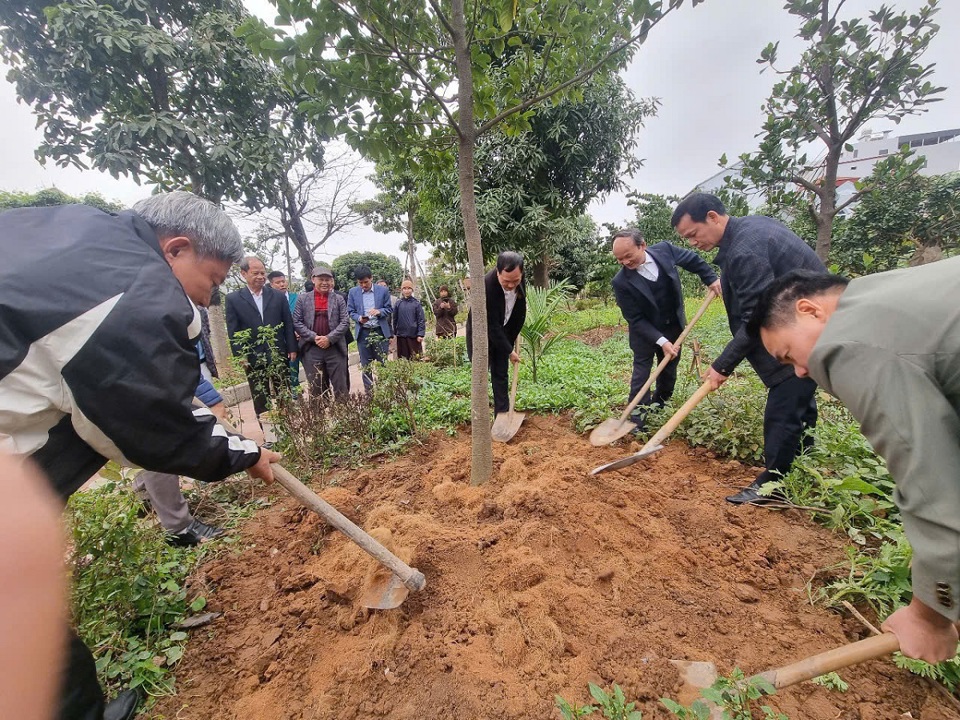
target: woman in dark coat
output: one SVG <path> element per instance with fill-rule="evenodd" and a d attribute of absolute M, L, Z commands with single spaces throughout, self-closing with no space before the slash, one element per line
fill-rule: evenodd
<path fill-rule="evenodd" d="M 457 332 L 456 315 L 458 311 L 457 302 L 450 297 L 449 290 L 446 285 L 440 285 L 438 292 L 438 296 L 433 305 L 433 312 L 436 319 L 436 335 L 440 338 L 446 338 L 455 337 Z"/>

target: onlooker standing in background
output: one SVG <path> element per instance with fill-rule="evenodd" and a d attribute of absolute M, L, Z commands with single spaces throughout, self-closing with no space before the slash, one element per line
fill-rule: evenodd
<path fill-rule="evenodd" d="M 293 319 L 312 397 L 316 397 L 332 388 L 334 395 L 342 400 L 349 394 L 349 374 L 347 344 L 344 336 L 349 328 L 349 317 L 346 304 L 341 296 L 333 290 L 334 278 L 332 270 L 324 266 L 316 266 L 312 272 L 313 290 L 300 295 L 295 306 Z"/>
<path fill-rule="evenodd" d="M 288 288 L 288 281 L 284 273 L 280 271 L 272 271 L 267 276 L 267 280 L 274 289 L 284 294 L 287 300 L 290 310 L 292 316 L 298 295 L 296 292 L 291 292 Z M 300 362 L 299 355 L 290 361 L 290 380 L 292 387 L 298 387 L 300 383 L 299 376 Z"/>
<path fill-rule="evenodd" d="M 397 339 L 397 358 L 411 360 L 422 355 L 422 344 L 426 329 L 425 316 L 422 304 L 419 300 L 413 297 L 413 282 L 408 279 L 401 284 L 401 298 L 395 302 L 392 319 L 394 333 Z"/>
<path fill-rule="evenodd" d="M 435 329 L 437 338 L 446 338 L 455 337 L 457 332 L 456 315 L 458 311 L 457 302 L 450 297 L 449 289 L 447 285 L 440 285 L 438 292 L 438 296 L 433 304 L 433 311 L 436 321 L 436 327 Z"/>
<path fill-rule="evenodd" d="M 371 361 L 386 362 L 388 354 L 388 342 L 392 334 L 390 318 L 392 311 L 389 291 L 385 286 L 373 284 L 371 271 L 368 266 L 362 265 L 355 269 L 354 274 L 358 284 L 349 290 L 347 305 L 350 316 L 356 323 L 356 338 L 365 389 L 368 393 L 373 384 L 372 372 L 367 369 Z"/>
<path fill-rule="evenodd" d="M 288 376 L 280 380 L 272 376 L 270 365 L 276 352 L 284 361 L 293 359 L 297 356 L 292 317 L 285 295 L 266 285 L 266 271 L 261 259 L 252 256 L 243 258 L 240 264 L 241 274 L 247 286 L 226 295 L 226 323 L 233 352 L 243 360 L 257 418 L 269 409 L 271 386 L 277 384 L 288 385 Z M 262 327 L 276 328 L 273 348 L 258 337 Z M 245 330 L 250 330 L 250 344 L 241 343 L 236 334 Z M 273 386 L 273 392 L 278 393 L 282 388 Z"/>

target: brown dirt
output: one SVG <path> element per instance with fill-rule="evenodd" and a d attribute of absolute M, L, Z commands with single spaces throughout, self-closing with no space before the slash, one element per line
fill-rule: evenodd
<path fill-rule="evenodd" d="M 354 545 L 286 498 L 244 525 L 238 553 L 226 553 L 205 566 L 194 582 L 223 617 L 195 633 L 178 673 L 178 696 L 161 700 L 154 717 L 239 720 L 318 719 L 470 720 L 558 718 L 553 695 L 586 703 L 588 682 L 619 683 L 648 719 L 672 717 L 656 701 L 663 695 L 677 696 L 678 676 L 666 658 L 714 661 L 723 673 L 737 666 L 754 673 L 858 638 L 859 626 L 808 604 L 805 583 L 819 568 L 843 558 L 843 540 L 797 512 L 729 507 L 722 497 L 756 472 L 737 463 L 717 461 L 676 441 L 645 464 L 591 478 L 589 469 L 623 455 L 627 448 L 594 448 L 570 430 L 565 418 L 529 417 L 512 444 L 495 446 L 497 477 L 482 488 L 468 486 L 469 437 L 434 435 L 425 446 L 386 464 L 341 475 L 342 486 L 324 489 L 322 495 L 425 573 L 429 585 L 394 611 L 369 612 L 356 603 L 373 563 Z M 887 662 L 874 662 L 841 672 L 852 688 L 843 695 L 808 683 L 782 691 L 769 703 L 794 719 L 881 720 L 903 716 L 933 720 L 954 717 L 921 682 Z"/>
<path fill-rule="evenodd" d="M 597 347 L 618 333 L 624 333 L 624 326 L 600 326 L 572 336 L 572 339 L 578 340 L 590 346 Z"/>

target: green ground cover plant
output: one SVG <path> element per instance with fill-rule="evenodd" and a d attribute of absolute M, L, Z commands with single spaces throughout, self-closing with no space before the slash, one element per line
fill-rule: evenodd
<path fill-rule="evenodd" d="M 66 514 L 72 545 L 69 561 L 72 572 L 72 619 L 79 634 L 94 653 L 99 679 L 109 696 L 126 687 L 140 688 L 150 697 L 173 692 L 172 670 L 183 654 L 187 633 L 175 626 L 189 615 L 202 611 L 206 604 L 204 596 L 188 594 L 186 580 L 196 565 L 211 552 L 231 544 L 229 538 L 192 548 L 174 548 L 166 543 L 164 531 L 146 511 L 143 504 L 130 487 L 129 475 L 111 463 L 100 474 L 110 480 L 94 489 L 74 494 L 69 500 Z M 195 512 L 202 506 L 205 518 L 227 526 L 252 513 L 261 503 L 249 501 L 245 482 L 217 483 L 187 494 Z"/>

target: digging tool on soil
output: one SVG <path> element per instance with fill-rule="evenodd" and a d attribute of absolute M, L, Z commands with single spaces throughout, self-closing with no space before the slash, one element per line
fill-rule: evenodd
<path fill-rule="evenodd" d="M 893 633 L 883 634 L 845 645 L 817 654 L 783 667 L 768 670 L 755 676 L 764 679 L 778 689 L 791 686 L 806 680 L 853 665 L 885 656 L 899 650 L 899 642 Z M 717 678 L 717 671 L 714 663 L 706 662 L 670 660 L 680 671 L 683 685 L 677 699 L 681 704 L 688 705 L 700 697 L 700 691 L 713 685 Z M 712 707 L 710 717 L 719 720 L 721 713 L 719 708 Z"/>
<path fill-rule="evenodd" d="M 491 436 L 494 441 L 506 443 L 510 441 L 518 431 L 525 417 L 525 413 L 515 413 L 515 403 L 517 391 L 519 371 L 519 363 L 514 363 L 514 369 L 508 414 L 498 414 L 491 429 Z M 519 356 L 520 348 L 520 340 L 518 336 L 515 347 L 515 351 Z"/>
<path fill-rule="evenodd" d="M 420 571 L 405 564 L 385 547 L 311 490 L 279 464 L 273 463 L 272 469 L 277 482 L 295 498 L 308 508 L 315 512 L 376 560 L 392 573 L 377 573 L 359 601 L 363 607 L 374 609 L 393 609 L 403 603 L 411 590 L 420 591 L 426 586 L 425 576 Z M 217 420 L 221 425 L 232 433 L 241 434 L 234 426 L 225 420 Z"/>
<path fill-rule="evenodd" d="M 635 423 L 628 421 L 630 415 L 664 369 L 674 360 L 675 356 L 665 356 L 650 375 L 646 382 L 633 398 L 621 416 L 617 419 L 610 418 L 605 420 L 592 431 L 589 438 L 592 445 L 601 446 L 609 444 L 624 436 L 637 427 Z M 678 350 L 691 330 L 707 309 L 716 296 L 713 290 L 708 290 L 706 297 L 693 317 L 673 344 Z"/>
<path fill-rule="evenodd" d="M 697 390 L 649 440 L 638 452 L 632 455 L 593 469 L 590 475 L 596 475 L 603 472 L 627 467 L 657 452 L 663 448 L 662 442 L 673 432 L 686 417 L 712 389 L 709 383 L 704 383 Z"/>

